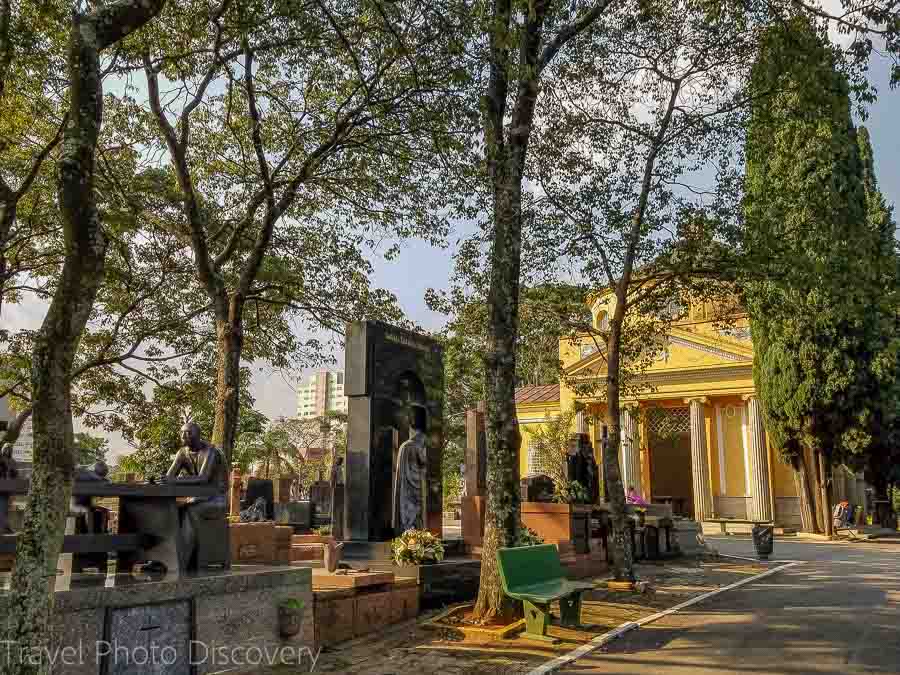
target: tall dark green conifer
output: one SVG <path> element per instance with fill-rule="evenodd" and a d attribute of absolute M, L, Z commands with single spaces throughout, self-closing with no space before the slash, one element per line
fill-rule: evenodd
<path fill-rule="evenodd" d="M 770 27 L 752 74 L 752 86 L 756 99 L 747 133 L 746 218 L 745 245 L 752 272 L 744 286 L 756 348 L 754 378 L 763 406 L 769 436 L 783 459 L 794 467 L 805 530 L 830 529 L 828 487 L 831 462 L 843 460 L 843 435 L 859 424 L 856 415 L 866 368 L 864 323 L 873 292 L 872 261 L 877 258 L 878 240 L 868 226 L 862 163 L 850 112 L 849 87 L 837 68 L 837 56 L 825 36 L 804 19 L 800 18 Z"/>

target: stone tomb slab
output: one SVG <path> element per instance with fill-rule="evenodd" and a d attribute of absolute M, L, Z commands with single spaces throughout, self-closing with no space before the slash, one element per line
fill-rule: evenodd
<path fill-rule="evenodd" d="M 371 572 L 350 572 L 346 574 L 329 573 L 326 569 L 312 569 L 312 581 L 314 590 L 329 588 L 360 588 L 394 583 L 394 573 L 385 571 Z"/>
<path fill-rule="evenodd" d="M 175 675 L 191 675 L 191 606 L 188 600 L 130 607 L 114 608 L 109 611 L 107 633 L 108 652 L 103 659 L 103 673 L 110 675 L 142 675 L 146 674 Z"/>

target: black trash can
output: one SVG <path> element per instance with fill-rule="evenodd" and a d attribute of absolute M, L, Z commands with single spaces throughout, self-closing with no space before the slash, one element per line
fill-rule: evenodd
<path fill-rule="evenodd" d="M 756 553 L 760 560 L 767 560 L 773 551 L 774 541 L 774 526 L 769 524 L 756 523 L 752 530 L 752 537 Z"/>

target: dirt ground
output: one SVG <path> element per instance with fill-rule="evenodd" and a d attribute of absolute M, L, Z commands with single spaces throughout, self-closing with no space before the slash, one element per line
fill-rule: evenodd
<path fill-rule="evenodd" d="M 417 620 L 390 626 L 382 631 L 323 649 L 315 665 L 314 672 L 378 675 L 422 675 L 437 673 L 444 675 L 525 673 L 549 660 L 567 652 L 625 622 L 636 620 L 703 594 L 764 571 L 766 566 L 725 559 L 681 559 L 658 564 L 640 564 L 635 567 L 640 580 L 649 582 L 651 590 L 646 593 L 612 592 L 605 588 L 606 576 L 593 579 L 598 588 L 584 595 L 581 621 L 589 630 L 564 629 L 558 625 L 558 607 L 554 606 L 553 621 L 547 633 L 562 641 L 555 645 L 520 638 L 491 640 L 462 638 L 458 631 L 424 627 L 425 622 L 442 612 L 437 611 L 419 616 Z M 304 664 L 245 671 L 270 675 L 304 672 L 311 664 L 308 658 Z"/>

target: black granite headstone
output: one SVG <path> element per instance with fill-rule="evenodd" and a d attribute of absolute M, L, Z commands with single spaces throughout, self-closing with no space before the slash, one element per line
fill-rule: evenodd
<path fill-rule="evenodd" d="M 354 542 L 386 542 L 395 536 L 392 526 L 392 488 L 399 445 L 410 437 L 410 422 L 416 408 L 426 419 L 427 488 L 425 525 L 430 530 L 440 534 L 442 527 L 442 496 L 441 473 L 443 394 L 443 371 L 442 348 L 436 341 L 421 335 L 379 322 L 355 322 L 347 325 L 345 357 L 345 395 L 349 396 L 348 419 L 348 441 L 344 503 L 345 537 Z"/>
<path fill-rule="evenodd" d="M 269 520 L 274 520 L 274 490 L 273 481 L 269 479 L 262 479 L 252 477 L 248 479 L 246 491 L 246 496 L 242 504 L 246 504 L 245 509 L 255 504 L 258 498 L 263 498 L 266 503 L 266 518 Z"/>
<path fill-rule="evenodd" d="M 549 476 L 542 474 L 533 474 L 520 480 L 521 494 L 522 501 L 531 502 L 552 502 L 555 490 L 553 481 Z"/>

